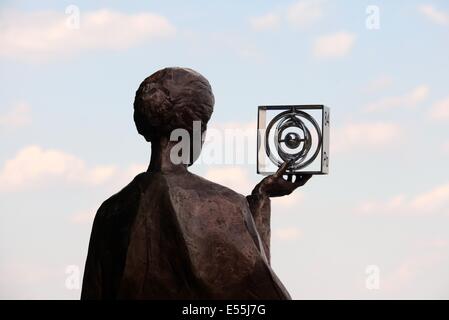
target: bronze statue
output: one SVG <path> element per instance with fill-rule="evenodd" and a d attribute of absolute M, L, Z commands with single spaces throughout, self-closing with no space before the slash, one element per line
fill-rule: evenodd
<path fill-rule="evenodd" d="M 287 195 L 306 183 L 311 175 L 298 175 L 294 181 L 282 178 L 289 164 L 284 163 L 276 173 L 263 179 L 247 197 L 189 172 L 186 164 L 174 164 L 170 159 L 170 150 L 178 142 L 169 140 L 171 130 L 182 128 L 191 131 L 193 121 L 200 121 L 204 131 L 213 111 L 214 98 L 210 84 L 202 75 L 188 68 L 165 68 L 145 79 L 137 90 L 134 105 L 134 119 L 138 132 L 151 142 L 151 160 L 147 171 L 136 176 L 130 184 L 104 202 L 98 210 L 93 225 L 84 275 L 81 299 L 290 299 L 289 294 L 270 267 L 270 198 Z"/>

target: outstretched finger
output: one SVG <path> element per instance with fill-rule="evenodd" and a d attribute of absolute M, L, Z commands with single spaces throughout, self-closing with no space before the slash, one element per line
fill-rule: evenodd
<path fill-rule="evenodd" d="M 290 162 L 287 161 L 283 163 L 279 168 L 275 174 L 276 177 L 280 177 L 280 176 L 284 175 L 288 167 Z"/>

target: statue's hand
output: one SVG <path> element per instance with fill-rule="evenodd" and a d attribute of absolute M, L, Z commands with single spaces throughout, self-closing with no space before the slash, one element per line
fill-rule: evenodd
<path fill-rule="evenodd" d="M 257 184 L 252 193 L 253 194 L 257 194 L 266 195 L 270 197 L 279 197 L 291 194 L 295 189 L 299 187 L 304 185 L 312 176 L 311 174 L 295 174 L 295 179 L 293 182 L 293 176 L 289 175 L 287 181 L 283 177 L 288 167 L 289 162 L 284 162 L 277 172 L 271 175 L 266 177 L 258 184 Z"/>

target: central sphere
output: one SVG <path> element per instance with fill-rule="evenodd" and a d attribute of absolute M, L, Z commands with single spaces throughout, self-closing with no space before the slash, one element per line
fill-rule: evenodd
<path fill-rule="evenodd" d="M 298 133 L 292 132 L 285 135 L 285 143 L 288 148 L 293 149 L 297 148 L 300 144 L 301 142 L 301 138 Z"/>

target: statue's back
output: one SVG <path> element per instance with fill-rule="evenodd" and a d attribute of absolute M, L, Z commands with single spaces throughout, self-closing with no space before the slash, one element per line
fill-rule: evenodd
<path fill-rule="evenodd" d="M 179 174 L 163 173 L 142 173 L 120 192 L 109 199 L 100 207 L 94 223 L 86 266 L 82 298 L 169 299 L 209 298 L 274 299 L 290 298 L 288 294 L 269 266 L 265 256 L 245 197 L 227 188 L 211 182 L 188 172 Z"/>

